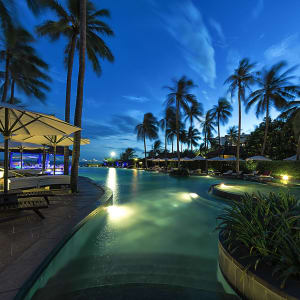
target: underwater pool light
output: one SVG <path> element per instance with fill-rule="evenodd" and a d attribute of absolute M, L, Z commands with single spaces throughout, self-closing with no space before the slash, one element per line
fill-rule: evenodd
<path fill-rule="evenodd" d="M 227 186 L 223 183 L 221 183 L 220 186 L 220 188 L 226 188 Z"/>
<path fill-rule="evenodd" d="M 127 212 L 125 208 L 118 206 L 112 205 L 114 206 L 111 206 L 107 207 L 107 211 L 109 215 L 109 216 L 112 220 L 116 220 L 122 218 L 127 215 Z"/>
<path fill-rule="evenodd" d="M 288 181 L 289 180 L 289 176 L 287 175 L 283 175 L 282 178 L 284 181 Z"/>
<path fill-rule="evenodd" d="M 190 197 L 194 199 L 198 198 L 200 196 L 198 194 L 194 193 L 189 193 Z"/>

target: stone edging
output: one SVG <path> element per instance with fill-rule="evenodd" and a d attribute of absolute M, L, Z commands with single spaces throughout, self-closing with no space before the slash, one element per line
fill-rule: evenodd
<path fill-rule="evenodd" d="M 99 206 L 89 214 L 75 226 L 73 228 L 56 246 L 38 267 L 34 272 L 19 290 L 17 294 L 14 299 L 16 300 L 23 299 L 39 277 L 53 259 L 61 249 L 71 238 L 86 222 L 92 218 L 101 211 L 103 207 L 110 205 L 113 201 L 113 194 L 112 190 L 107 187 L 103 185 L 98 184 L 89 178 L 85 178 L 87 179 L 98 188 L 104 191 L 104 193 L 101 197 L 101 201 L 103 204 Z"/>
<path fill-rule="evenodd" d="M 232 287 L 238 294 L 242 295 L 243 298 L 257 300 L 269 299 L 280 300 L 295 300 L 300 299 L 290 295 L 267 282 L 255 274 L 248 270 L 231 256 L 226 250 L 222 244 L 219 237 L 218 245 L 219 251 L 219 265 L 224 277 Z"/>
<path fill-rule="evenodd" d="M 223 198 L 231 200 L 240 201 L 242 197 L 242 195 L 233 193 L 219 189 L 218 186 L 221 184 L 214 184 L 210 186 L 209 191 L 210 193 L 211 191 L 213 195 Z"/>

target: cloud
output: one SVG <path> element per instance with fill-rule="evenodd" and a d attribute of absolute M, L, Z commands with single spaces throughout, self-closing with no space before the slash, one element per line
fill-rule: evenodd
<path fill-rule="evenodd" d="M 239 52 L 235 49 L 229 49 L 227 54 L 226 63 L 227 70 L 229 74 L 232 74 L 235 69 L 236 69 L 238 65 L 240 60 L 241 60 L 241 56 Z"/>
<path fill-rule="evenodd" d="M 277 44 L 275 44 L 271 46 L 267 49 L 265 50 L 264 55 L 267 60 L 280 59 L 278 58 L 285 59 L 293 59 L 291 60 L 297 59 L 298 56 L 299 58 L 299 46 L 298 33 L 297 33 L 287 37 Z"/>
<path fill-rule="evenodd" d="M 203 80 L 206 83 L 213 87 L 216 79 L 216 64 L 214 55 L 215 53 L 212 43 L 211 37 L 204 23 L 201 13 L 190 0 L 182 2 L 177 0 L 168 5 L 166 0 L 163 5 L 167 5 L 167 9 L 164 9 L 165 13 L 161 13 L 162 9 L 158 10 L 158 12 L 162 18 L 167 31 L 177 42 L 182 53 L 190 68 L 198 74 Z"/>
<path fill-rule="evenodd" d="M 226 38 L 225 36 L 222 28 L 220 24 L 215 20 L 210 18 L 209 23 L 213 30 L 214 29 L 218 36 L 220 40 L 218 41 L 217 45 L 223 48 L 227 47 Z"/>
<path fill-rule="evenodd" d="M 123 98 L 131 101 L 142 103 L 148 102 L 150 99 L 146 97 L 140 96 L 123 96 Z"/>
<path fill-rule="evenodd" d="M 87 107 L 98 108 L 102 105 L 99 101 L 95 100 L 93 97 L 90 97 L 86 98 L 84 102 L 85 102 Z"/>
<path fill-rule="evenodd" d="M 252 16 L 254 19 L 258 18 L 261 13 L 262 13 L 264 6 L 264 0 L 257 0 L 257 3 L 252 12 Z"/>

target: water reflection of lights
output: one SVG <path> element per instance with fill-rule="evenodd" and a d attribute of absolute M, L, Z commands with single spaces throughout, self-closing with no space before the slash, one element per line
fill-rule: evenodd
<path fill-rule="evenodd" d="M 221 183 L 220 186 L 220 188 L 226 188 L 227 186 L 223 183 Z"/>
<path fill-rule="evenodd" d="M 115 196 L 117 193 L 117 178 L 116 169 L 114 168 L 109 168 L 108 174 L 107 176 L 106 183 L 107 187 L 109 187 L 113 192 Z"/>
<path fill-rule="evenodd" d="M 191 198 L 195 199 L 199 197 L 199 195 L 195 193 L 191 193 L 189 194 Z"/>
<path fill-rule="evenodd" d="M 131 212 L 127 207 L 112 205 L 114 206 L 111 206 L 107 207 L 107 211 L 110 219 L 114 221 L 115 220 L 119 220 L 129 216 L 131 213 Z"/>

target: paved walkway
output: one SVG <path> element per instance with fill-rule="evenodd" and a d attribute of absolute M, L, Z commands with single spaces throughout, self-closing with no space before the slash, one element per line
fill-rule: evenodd
<path fill-rule="evenodd" d="M 103 190 L 87 178 L 80 177 L 79 182 L 79 188 L 80 192 L 76 195 L 68 194 L 58 197 L 51 197 L 49 208 L 41 210 L 46 219 L 42 220 L 33 212 L 25 212 L 23 217 L 6 222 L 0 223 L 0 300 L 6 300 L 13 299 L 19 289 L 32 273 L 51 251 L 64 236 L 77 224 L 92 211 L 101 204 L 101 198 L 103 194 Z"/>

